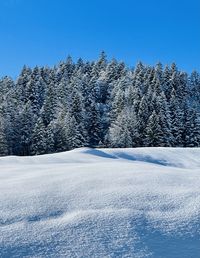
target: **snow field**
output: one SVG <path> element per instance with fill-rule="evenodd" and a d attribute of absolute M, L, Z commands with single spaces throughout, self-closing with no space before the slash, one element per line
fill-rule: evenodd
<path fill-rule="evenodd" d="M 6 157 L 0 158 L 0 257 L 152 257 L 165 258 L 172 257 L 200 257 L 200 148 L 147 148 L 125 149 L 97 149 L 81 148 L 69 152 L 31 157 Z"/>

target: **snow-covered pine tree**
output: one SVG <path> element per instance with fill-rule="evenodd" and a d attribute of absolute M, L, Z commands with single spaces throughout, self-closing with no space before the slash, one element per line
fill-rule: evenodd
<path fill-rule="evenodd" d="M 133 109 L 124 109 L 118 116 L 116 120 L 112 123 L 107 137 L 109 142 L 112 147 L 118 147 L 122 148 L 131 147 L 136 147 L 138 143 L 138 138 L 139 136 L 138 131 L 137 118 L 135 113 Z"/>
<path fill-rule="evenodd" d="M 31 153 L 31 148 L 32 134 L 35 121 L 35 117 L 33 113 L 30 101 L 23 107 L 23 108 L 19 116 L 20 121 L 19 122 L 19 140 L 18 153 L 16 154 L 24 156 L 32 154 Z"/>
<path fill-rule="evenodd" d="M 183 147 L 184 143 L 183 142 L 184 124 L 184 114 L 183 110 L 180 109 L 178 99 L 177 99 L 175 90 L 173 88 L 169 106 L 170 110 L 171 124 L 171 132 L 173 137 L 173 141 L 172 146 L 177 147 Z"/>
<path fill-rule="evenodd" d="M 109 143 L 111 147 L 119 148 L 123 148 L 132 147 L 132 144 L 131 133 L 129 130 L 129 125 L 127 119 L 127 118 L 124 114 L 124 112 L 121 112 L 118 116 L 115 122 L 112 123 L 108 134 Z"/>
<path fill-rule="evenodd" d="M 2 117 L 0 115 L 0 156 L 3 156 L 8 155 L 8 145 L 6 137 L 4 122 Z"/>
<path fill-rule="evenodd" d="M 85 143 L 84 144 L 85 139 L 84 139 L 81 131 L 79 131 L 80 127 L 77 124 L 77 122 L 74 116 L 71 116 L 68 112 L 65 117 L 65 126 L 67 142 L 67 146 L 68 150 L 75 149 L 73 148 L 83 147 Z"/>
<path fill-rule="evenodd" d="M 138 145 L 141 146 L 145 146 L 145 139 L 146 135 L 145 131 L 146 125 L 147 125 L 150 114 L 149 108 L 149 104 L 147 100 L 147 95 L 144 95 L 141 100 L 138 111 L 137 117 L 138 121 L 138 125 L 139 141 Z"/>
<path fill-rule="evenodd" d="M 163 141 L 162 136 L 162 129 L 160 125 L 159 117 L 154 110 L 153 112 L 149 118 L 145 131 L 146 135 L 145 142 L 145 146 L 150 147 L 157 147 L 162 146 Z"/>
<path fill-rule="evenodd" d="M 49 126 L 48 125 L 51 121 L 57 117 L 57 113 L 58 103 L 57 96 L 55 88 L 55 86 L 52 81 L 48 86 L 45 98 L 44 104 L 41 111 L 41 115 L 44 122 L 45 126 Z"/>
<path fill-rule="evenodd" d="M 47 134 L 46 129 L 43 122 L 41 118 L 40 117 L 37 121 L 33 130 L 32 136 L 31 149 L 31 154 L 34 155 L 45 154 L 47 149 Z"/>

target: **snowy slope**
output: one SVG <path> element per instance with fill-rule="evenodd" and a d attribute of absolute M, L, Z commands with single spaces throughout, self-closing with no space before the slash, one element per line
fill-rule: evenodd
<path fill-rule="evenodd" d="M 200 149 L 162 148 L 112 149 L 95 149 L 83 148 L 68 152 L 34 157 L 6 157 L 0 158 L 0 257 L 137 257 L 145 257 L 166 258 L 170 257 L 191 258 L 200 258 Z"/>

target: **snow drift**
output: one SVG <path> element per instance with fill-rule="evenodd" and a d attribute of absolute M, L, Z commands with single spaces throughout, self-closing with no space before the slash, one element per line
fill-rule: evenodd
<path fill-rule="evenodd" d="M 82 148 L 68 152 L 32 157 L 6 157 L 0 158 L 0 257 L 156 257 L 160 258 L 177 257 L 199 257 L 200 251 L 200 148 L 147 148 L 125 149 L 96 149 Z"/>

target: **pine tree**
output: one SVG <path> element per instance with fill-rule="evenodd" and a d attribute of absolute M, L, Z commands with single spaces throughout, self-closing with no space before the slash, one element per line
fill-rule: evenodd
<path fill-rule="evenodd" d="M 34 155 L 45 154 L 47 149 L 47 139 L 46 141 L 47 136 L 46 129 L 43 122 L 41 118 L 40 117 L 37 121 L 33 130 L 32 136 L 31 153 L 32 154 Z"/>
<path fill-rule="evenodd" d="M 17 80 L 16 85 L 17 90 L 16 91 L 17 98 L 24 104 L 28 101 L 27 99 L 26 90 L 27 84 L 29 81 L 31 77 L 31 71 L 32 73 L 31 69 L 25 66 L 24 66 Z"/>
<path fill-rule="evenodd" d="M 57 152 L 65 151 L 66 150 L 70 149 L 69 146 L 68 142 L 67 129 L 66 121 L 62 114 L 59 114 L 58 118 L 52 122 L 54 138 L 54 147 Z"/>
<path fill-rule="evenodd" d="M 75 125 L 76 124 L 78 128 L 76 129 L 80 132 L 81 136 L 81 141 L 82 141 L 81 145 L 87 144 L 87 132 L 85 126 L 85 120 L 86 116 L 85 111 L 85 104 L 83 100 L 84 100 L 82 92 L 80 90 L 81 85 L 80 84 L 80 80 L 73 80 L 72 83 L 71 87 L 73 86 L 70 98 L 70 112 L 69 112 L 71 117 L 74 117 L 75 121 Z"/>
<path fill-rule="evenodd" d="M 39 90 L 38 85 L 33 79 L 29 79 L 31 80 L 27 83 L 26 88 L 26 97 L 27 101 L 30 101 L 32 108 L 33 113 L 37 114 L 38 116 L 40 108 L 39 101 Z"/>
<path fill-rule="evenodd" d="M 162 129 L 160 125 L 158 116 L 154 110 L 152 114 L 149 118 L 145 132 L 146 132 L 145 145 L 145 146 L 150 147 L 157 147 L 162 146 Z"/>
<path fill-rule="evenodd" d="M 139 146 L 144 146 L 145 134 L 145 130 L 150 114 L 149 108 L 148 105 L 147 96 L 143 96 L 140 103 L 138 112 L 137 117 L 138 121 L 138 125 L 139 141 Z"/>
<path fill-rule="evenodd" d="M 44 122 L 45 126 L 49 126 L 48 125 L 51 121 L 57 117 L 57 110 L 58 106 L 57 97 L 56 91 L 53 83 L 52 83 L 48 86 L 46 96 L 42 110 L 42 118 Z"/>
<path fill-rule="evenodd" d="M 189 117 L 188 125 L 186 126 L 190 127 L 189 133 L 188 133 L 186 141 L 186 146 L 193 147 L 200 147 L 200 121 L 197 114 L 196 110 L 192 109 L 189 113 L 190 114 Z"/>
<path fill-rule="evenodd" d="M 32 111 L 31 104 L 29 101 L 23 108 L 21 113 L 19 117 L 20 121 L 19 128 L 19 138 L 18 155 L 27 156 L 25 155 L 30 155 L 31 151 L 31 147 L 32 135 L 35 119 L 35 118 Z"/>
<path fill-rule="evenodd" d="M 193 106 L 199 111 L 200 111 L 200 105 L 199 107 L 200 99 L 200 75 L 197 71 L 193 71 L 188 79 L 188 88 L 189 86 L 188 92 L 191 104 Z"/>
<path fill-rule="evenodd" d="M 6 137 L 5 129 L 4 124 L 2 117 L 0 117 L 0 156 L 3 156 L 8 155 L 8 145 Z"/>
<path fill-rule="evenodd" d="M 66 127 L 65 128 L 66 132 L 67 144 L 69 150 L 80 147 L 84 146 L 84 139 L 82 133 L 79 129 L 79 127 L 76 120 L 74 116 L 70 116 L 70 114 L 67 114 L 65 118 Z"/>
<path fill-rule="evenodd" d="M 111 126 L 109 133 L 109 142 L 111 147 L 120 148 L 132 147 L 131 142 L 131 136 L 130 132 L 128 128 L 128 126 L 124 118 L 119 115 L 116 122 L 112 125 Z"/>
<path fill-rule="evenodd" d="M 177 147 L 183 147 L 184 143 L 183 142 L 184 124 L 184 114 L 183 110 L 180 109 L 178 99 L 177 100 L 175 89 L 174 91 L 173 89 L 172 94 L 170 101 L 170 108 L 171 126 L 171 132 L 173 137 L 173 141 L 172 146 Z"/>
<path fill-rule="evenodd" d="M 47 127 L 46 128 L 46 153 L 52 153 L 56 152 L 55 146 L 54 133 L 54 121 L 51 121 Z"/>
<path fill-rule="evenodd" d="M 90 101 L 89 107 L 87 107 L 88 110 L 86 118 L 86 126 L 88 138 L 88 142 L 89 146 L 97 146 L 102 139 L 103 138 L 102 131 L 102 127 L 100 113 L 98 105 L 93 101 Z"/>
<path fill-rule="evenodd" d="M 187 106 L 185 106 L 184 113 L 184 125 L 183 136 L 182 134 L 183 139 L 184 147 L 199 147 L 200 145 L 200 122 L 198 118 L 197 113 L 194 109 L 191 109 Z"/>

